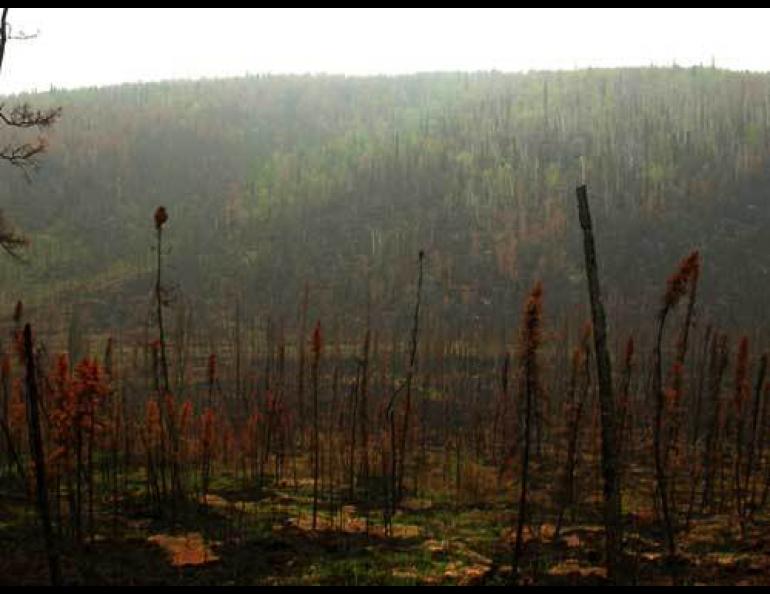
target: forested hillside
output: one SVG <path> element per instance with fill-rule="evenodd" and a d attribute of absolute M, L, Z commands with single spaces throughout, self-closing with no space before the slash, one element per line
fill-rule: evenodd
<path fill-rule="evenodd" d="M 536 276 L 546 282 L 549 307 L 583 303 L 584 282 L 573 191 L 584 172 L 594 206 L 600 254 L 611 302 L 648 316 L 659 288 L 649 284 L 664 275 L 684 252 L 699 247 L 704 262 L 702 302 L 709 315 L 726 323 L 763 320 L 763 307 L 770 290 L 770 173 L 770 75 L 677 67 L 517 74 L 430 74 L 397 77 L 273 76 L 144 84 L 48 93 L 16 98 L 39 106 L 62 105 L 64 115 L 50 137 L 50 149 L 30 181 L 8 169 L 0 180 L 3 209 L 31 240 L 24 266 L 7 259 L 0 263 L 0 289 L 6 310 L 19 298 L 39 308 L 79 306 L 80 315 L 96 329 L 134 326 L 147 317 L 154 259 L 151 214 L 158 203 L 168 207 L 169 280 L 178 286 L 174 297 L 200 311 L 239 298 L 253 314 L 283 315 L 292 323 L 307 283 L 312 308 L 363 318 L 368 294 L 381 316 L 407 310 L 417 251 L 426 250 L 426 301 L 430 312 L 462 327 L 474 322 L 490 328 L 502 311 L 514 312 Z"/>

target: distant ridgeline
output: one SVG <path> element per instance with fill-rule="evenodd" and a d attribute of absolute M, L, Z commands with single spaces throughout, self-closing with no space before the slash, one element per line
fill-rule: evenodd
<path fill-rule="evenodd" d="M 48 312 L 76 310 L 93 329 L 136 328 L 149 315 L 154 257 L 152 213 L 158 204 L 167 206 L 168 281 L 176 287 L 172 300 L 213 319 L 237 299 L 253 316 L 270 316 L 294 325 L 306 283 L 312 315 L 360 320 L 366 315 L 368 294 L 374 314 L 407 325 L 420 248 L 426 253 L 425 309 L 428 322 L 489 331 L 516 326 L 523 295 L 535 277 L 543 279 L 547 309 L 553 316 L 585 306 L 585 285 L 574 195 L 583 157 L 595 222 L 600 263 L 611 312 L 652 317 L 667 273 L 690 249 L 700 248 L 703 260 L 700 302 L 708 315 L 725 324 L 763 322 L 770 285 L 770 75 L 697 68 L 644 68 L 520 74 L 458 73 L 389 77 L 276 76 L 144 84 L 48 93 L 25 97 L 35 106 L 62 105 L 64 115 L 51 136 L 50 150 L 31 182 L 7 167 L 0 178 L 1 208 L 32 239 L 25 266 L 0 258 L 0 315 L 21 297 L 48 320 Z"/>

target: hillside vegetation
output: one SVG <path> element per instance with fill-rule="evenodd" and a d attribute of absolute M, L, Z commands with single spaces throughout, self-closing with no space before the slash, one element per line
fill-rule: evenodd
<path fill-rule="evenodd" d="M 32 239 L 28 268 L 6 261 L 0 267 L 2 298 L 9 306 L 23 295 L 30 302 L 55 306 L 78 304 L 97 328 L 133 325 L 151 287 L 152 236 L 145 222 L 157 204 L 164 204 L 171 214 L 171 278 L 178 284 L 179 294 L 200 309 L 240 295 L 252 309 L 293 316 L 307 282 L 321 312 L 343 304 L 350 315 L 363 316 L 367 292 L 384 313 L 397 310 L 418 249 L 428 254 L 427 300 L 435 314 L 456 321 L 477 319 L 491 328 L 496 312 L 517 307 L 535 277 L 544 279 L 557 306 L 579 304 L 583 289 L 573 193 L 583 171 L 594 197 L 601 256 L 612 298 L 637 312 L 649 294 L 648 281 L 670 269 L 680 255 L 695 246 L 702 250 L 709 286 L 702 299 L 716 318 L 759 321 L 770 282 L 770 204 L 767 200 L 770 139 L 770 76 L 702 68 L 652 68 L 517 74 L 487 73 L 364 78 L 283 76 L 143 84 L 40 94 L 29 98 L 36 105 L 63 105 L 65 115 L 50 139 L 50 152 L 31 183 L 7 170 L 0 181 L 4 209 Z"/>

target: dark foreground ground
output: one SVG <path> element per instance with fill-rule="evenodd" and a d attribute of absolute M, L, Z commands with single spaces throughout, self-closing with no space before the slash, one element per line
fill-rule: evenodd
<path fill-rule="evenodd" d="M 65 583 L 75 585 L 503 585 L 511 583 L 512 533 L 515 517 L 511 503 L 501 495 L 495 505 L 454 504 L 446 498 L 408 498 L 394 520 L 390 535 L 384 530 L 379 513 L 371 513 L 368 527 L 361 508 L 352 504 L 340 507 L 332 522 L 327 511 L 321 516 L 317 529 L 312 531 L 310 483 L 277 485 L 259 495 L 241 492 L 222 476 L 205 501 L 188 504 L 171 525 L 170 518 L 144 507 L 140 497 L 118 515 L 105 511 L 97 513 L 97 526 L 81 547 L 62 546 L 60 552 Z M 743 536 L 730 514 L 694 518 L 689 529 L 680 533 L 681 555 L 673 562 L 665 557 L 659 527 L 652 510 L 627 515 L 626 548 L 630 581 L 641 584 L 767 585 L 770 581 L 770 520 L 758 517 Z M 552 522 L 535 518 L 526 535 L 526 553 L 519 582 L 546 585 L 599 585 L 607 582 L 601 563 L 602 531 L 598 522 L 569 522 L 569 514 L 557 540 Z M 0 503 L 0 585 L 46 585 L 47 570 L 33 510 L 19 497 L 3 493 Z M 582 508 L 580 518 L 591 517 L 591 509 Z"/>

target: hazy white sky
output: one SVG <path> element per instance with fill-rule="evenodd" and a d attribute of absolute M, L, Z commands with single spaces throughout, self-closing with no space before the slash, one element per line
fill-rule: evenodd
<path fill-rule="evenodd" d="M 589 66 L 709 64 L 713 57 L 718 66 L 736 69 L 770 70 L 770 9 L 199 9 L 111 9 L 17 8 L 8 14 L 15 31 L 40 32 L 38 39 L 9 43 L 0 83 L 0 94 L 25 90 L 96 85 L 186 77 L 228 76 L 249 73 L 301 73 L 388 74 L 443 70 L 491 70 L 567 69 Z"/>

